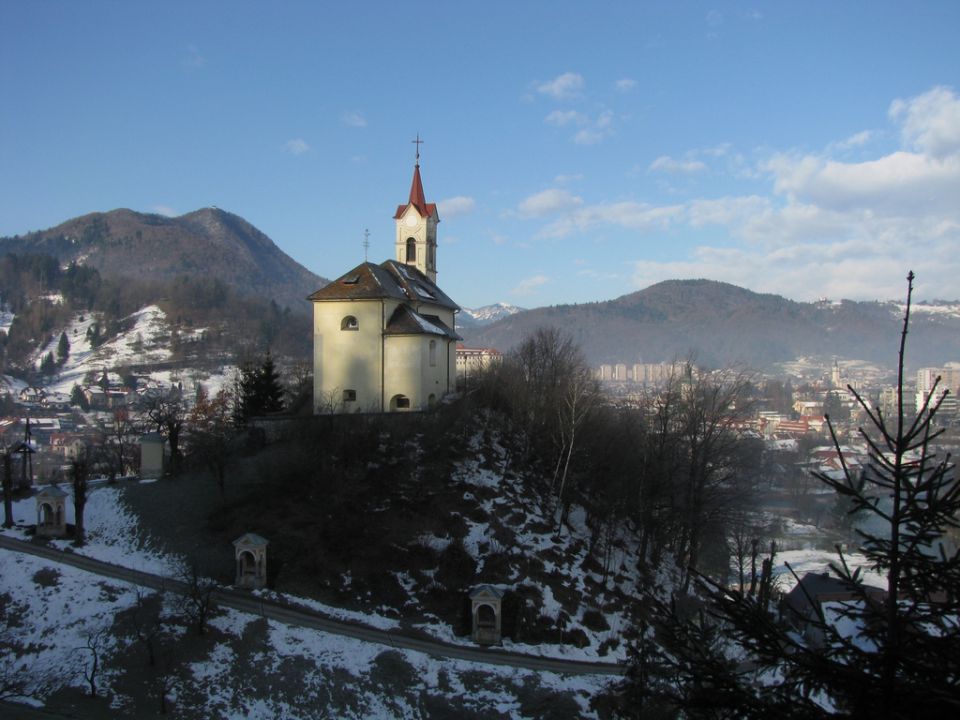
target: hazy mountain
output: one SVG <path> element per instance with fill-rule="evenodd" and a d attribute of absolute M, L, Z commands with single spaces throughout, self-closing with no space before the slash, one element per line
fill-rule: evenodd
<path fill-rule="evenodd" d="M 471 328 L 490 324 L 525 310 L 516 306 L 504 303 L 496 303 L 475 309 L 463 308 L 457 318 L 457 328 Z"/>
<path fill-rule="evenodd" d="M 164 280 L 186 275 L 218 279 L 241 293 L 272 300 L 297 311 L 307 312 L 310 304 L 304 299 L 327 281 L 304 268 L 278 248 L 270 238 L 239 216 L 216 208 L 205 208 L 177 217 L 138 213 L 124 209 L 92 214 L 69 220 L 53 228 L 16 237 L 0 238 L 0 254 L 44 253 L 55 257 L 63 264 L 75 262 L 96 268 L 106 278 Z"/>
<path fill-rule="evenodd" d="M 699 363 L 709 367 L 739 364 L 759 369 L 805 356 L 834 356 L 871 361 L 890 368 L 895 363 L 902 317 L 902 305 L 888 302 L 797 303 L 776 295 L 755 293 L 729 284 L 705 280 L 666 281 L 607 302 L 549 307 L 520 312 L 483 327 L 462 327 L 467 344 L 509 349 L 528 333 L 541 326 L 556 326 L 571 334 L 581 344 L 590 364 L 614 362 L 660 362 L 693 355 Z M 913 367 L 960 360 L 960 302 L 915 306 L 908 348 L 908 363 Z"/>

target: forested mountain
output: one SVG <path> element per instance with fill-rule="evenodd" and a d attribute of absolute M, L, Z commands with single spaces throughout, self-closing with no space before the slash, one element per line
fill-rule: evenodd
<path fill-rule="evenodd" d="M 0 255 L 0 373 L 31 380 L 41 357 L 65 331 L 71 334 L 81 327 L 87 331 L 90 348 L 96 348 L 121 335 L 131 333 L 140 311 L 149 307 L 158 308 L 164 320 L 164 331 L 154 341 L 164 344 L 171 366 L 198 367 L 236 361 L 272 349 L 275 354 L 297 360 L 308 356 L 311 339 L 309 314 L 293 311 L 270 300 L 244 294 L 218 278 L 182 275 L 170 279 L 132 280 L 125 277 L 104 278 L 96 268 L 72 263 L 63 268 L 53 256 L 37 254 Z"/>
<path fill-rule="evenodd" d="M 811 303 L 795 302 L 776 295 L 755 293 L 729 284 L 706 280 L 669 280 L 607 302 L 548 307 L 517 313 L 488 326 L 463 329 L 468 344 L 509 349 L 538 326 L 555 326 L 566 330 L 579 342 L 590 364 L 668 361 L 693 355 L 700 364 L 717 367 L 740 364 L 760 369 L 801 357 L 826 356 L 864 360 L 890 367 L 897 361 L 890 342 L 898 335 L 903 311 L 897 303 L 844 301 Z M 911 365 L 938 365 L 960 358 L 960 303 L 945 303 L 934 306 L 915 305 L 911 336 Z"/>
<path fill-rule="evenodd" d="M 216 208 L 204 208 L 178 217 L 139 213 L 124 209 L 103 213 L 93 213 L 69 220 L 53 228 L 21 236 L 0 238 L 0 255 L 42 254 L 52 256 L 64 267 L 72 262 L 96 269 L 105 280 L 122 279 L 153 282 L 162 282 L 184 277 L 218 281 L 240 294 L 274 302 L 295 312 L 307 313 L 310 307 L 305 298 L 328 281 L 304 268 L 278 248 L 270 238 L 239 216 Z"/>

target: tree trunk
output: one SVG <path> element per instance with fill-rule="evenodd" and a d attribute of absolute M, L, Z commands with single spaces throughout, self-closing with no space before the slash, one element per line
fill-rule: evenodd
<path fill-rule="evenodd" d="M 13 528 L 12 497 L 12 488 L 13 484 L 12 473 L 11 460 L 8 453 L 4 453 L 3 457 L 2 480 L 4 507 L 4 528 Z"/>

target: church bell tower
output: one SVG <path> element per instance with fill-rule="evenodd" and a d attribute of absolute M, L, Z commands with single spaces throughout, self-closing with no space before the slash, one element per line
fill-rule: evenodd
<path fill-rule="evenodd" d="M 408 202 L 399 206 L 394 217 L 396 226 L 396 260 L 401 263 L 414 266 L 435 283 L 437 274 L 436 265 L 436 235 L 439 218 L 436 203 L 426 203 L 419 167 L 419 146 L 422 142 L 418 136 L 414 142 L 417 146 L 416 161 Z"/>

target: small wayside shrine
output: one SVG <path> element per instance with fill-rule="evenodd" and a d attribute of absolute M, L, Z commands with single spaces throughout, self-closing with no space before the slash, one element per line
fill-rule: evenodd
<path fill-rule="evenodd" d="M 256 589 L 265 587 L 267 579 L 266 552 L 269 541 L 254 533 L 246 533 L 234 541 L 236 570 L 235 584 L 240 587 Z"/>
<path fill-rule="evenodd" d="M 67 535 L 66 518 L 66 503 L 67 493 L 54 484 L 43 488 L 36 494 L 37 519 L 36 534 L 42 537 L 63 538 Z"/>
<path fill-rule="evenodd" d="M 309 297 L 313 304 L 314 356 L 314 413 L 397 412 L 427 409 L 456 388 L 456 342 L 461 339 L 455 331 L 455 316 L 460 308 L 437 286 L 437 225 L 440 221 L 436 204 L 426 202 L 420 173 L 418 136 L 416 161 L 408 201 L 398 207 L 394 216 L 396 232 L 396 258 L 379 264 L 364 262 Z"/>
<path fill-rule="evenodd" d="M 477 587 L 470 593 L 472 625 L 471 639 L 475 642 L 482 645 L 495 645 L 501 643 L 501 624 L 503 592 L 494 586 L 484 584 Z"/>

